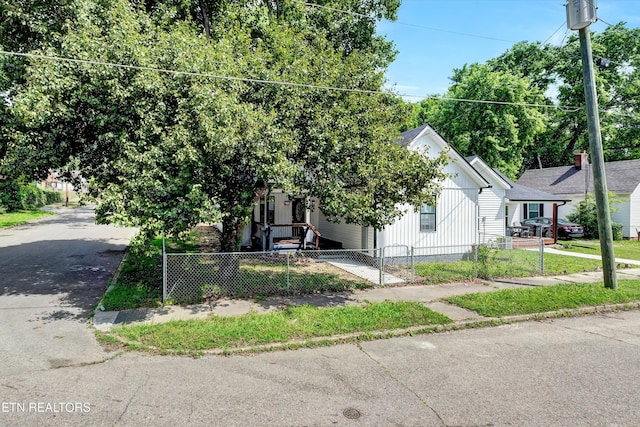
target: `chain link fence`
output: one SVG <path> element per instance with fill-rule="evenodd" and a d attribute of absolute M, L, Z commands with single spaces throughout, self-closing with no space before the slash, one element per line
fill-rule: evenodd
<path fill-rule="evenodd" d="M 190 303 L 223 297 L 234 298 L 247 298 L 274 295 L 296 295 L 326 292 L 335 292 L 379 286 L 389 286 L 410 283 L 436 283 L 513 275 L 539 274 L 544 270 L 542 241 L 538 239 L 513 239 L 509 237 L 499 237 L 481 245 L 426 247 L 388 246 L 380 249 L 344 250 L 305 250 L 284 252 L 194 253 L 168 253 L 163 249 L 163 301 L 177 303 Z"/>

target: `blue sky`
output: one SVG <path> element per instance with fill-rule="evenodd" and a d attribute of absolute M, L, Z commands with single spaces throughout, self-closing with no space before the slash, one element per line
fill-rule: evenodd
<path fill-rule="evenodd" d="M 516 42 L 525 40 L 530 42 L 539 41 L 559 45 L 575 30 L 567 32 L 566 22 L 565 0 L 402 0 L 396 22 L 384 21 L 378 25 L 378 32 L 394 42 L 399 52 L 395 61 L 389 68 L 387 75 L 390 85 L 395 84 L 397 93 L 422 96 L 446 92 L 453 69 L 462 67 L 465 63 L 484 62 L 503 53 Z M 640 0 L 598 0 L 597 17 L 603 20 L 590 25 L 593 32 L 603 31 L 607 26 L 604 22 L 614 25 L 621 21 L 626 21 L 629 28 L 640 27 Z M 406 99 L 418 101 L 419 97 Z"/>

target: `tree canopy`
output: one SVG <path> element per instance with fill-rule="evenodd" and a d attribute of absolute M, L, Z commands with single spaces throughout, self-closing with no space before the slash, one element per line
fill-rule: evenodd
<path fill-rule="evenodd" d="M 49 168 L 79 168 L 90 181 L 90 193 L 98 202 L 98 221 L 139 225 L 148 236 L 160 231 L 178 235 L 200 222 L 222 221 L 224 228 L 223 250 L 234 250 L 259 193 L 267 186 L 320 197 L 324 214 L 331 218 L 380 228 L 402 213 L 399 206 L 406 203 L 416 206 L 431 201 L 439 191 L 444 157 L 431 160 L 394 144 L 398 127 L 409 111 L 395 95 L 378 93 L 385 82 L 384 71 L 395 54 L 391 44 L 375 34 L 375 21 L 360 15 L 394 18 L 399 2 L 394 0 L 334 1 L 331 8 L 315 8 L 295 1 L 174 0 L 164 1 L 78 0 L 74 5 L 74 19 L 66 21 L 67 29 L 54 43 L 42 42 L 29 50 L 40 56 L 29 58 L 10 107 L 13 126 L 4 163 L 5 171 L 28 171 L 33 177 L 45 174 Z M 42 55 L 78 59 L 82 62 L 44 59 Z M 337 13 L 334 8 L 353 10 L 356 14 Z"/>
<path fill-rule="evenodd" d="M 540 106 L 520 106 L 439 100 L 435 97 L 414 106 L 413 124 L 417 125 L 429 120 L 459 150 L 466 155 L 480 154 L 492 167 L 497 167 L 514 179 L 524 168 L 561 166 L 572 163 L 574 150 L 589 149 L 586 118 L 584 88 L 578 36 L 573 33 L 562 46 L 544 45 L 540 43 L 521 42 L 514 45 L 503 54 L 482 64 L 471 64 L 453 71 L 452 83 L 444 98 L 508 102 L 519 104 L 536 104 Z M 592 36 L 592 40 L 604 151 L 606 161 L 640 158 L 640 96 L 640 29 L 630 29 L 620 23 Z"/>

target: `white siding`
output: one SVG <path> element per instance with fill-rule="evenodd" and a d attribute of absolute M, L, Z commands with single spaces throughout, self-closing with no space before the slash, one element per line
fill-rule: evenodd
<path fill-rule="evenodd" d="M 462 247 L 469 248 L 478 241 L 477 217 L 477 188 L 445 188 L 442 192 L 437 202 L 436 209 L 436 231 L 420 231 L 420 213 L 409 207 L 408 213 L 391 225 L 386 227 L 380 232 L 378 240 L 378 247 L 384 247 L 400 245 L 405 245 L 418 248 L 453 247 L 452 252 L 460 252 Z"/>
<path fill-rule="evenodd" d="M 631 222 L 631 206 L 629 198 L 623 198 L 620 203 L 616 203 L 613 207 L 616 211 L 611 216 L 611 221 L 619 223 L 623 225 L 622 234 L 624 238 L 629 238 L 632 234 L 635 235 L 635 230 L 630 226 Z"/>
<path fill-rule="evenodd" d="M 629 235 L 625 237 L 636 239 L 639 237 L 640 229 L 640 187 L 637 187 L 635 191 L 630 195 L 629 200 L 629 229 Z"/>
<path fill-rule="evenodd" d="M 640 190 L 636 188 L 636 191 L 630 195 L 619 194 L 617 196 L 621 202 L 617 203 L 612 207 L 618 210 L 611 215 L 611 221 L 623 224 L 622 232 L 623 238 L 637 237 L 636 227 L 640 231 Z M 574 214 L 580 202 L 584 200 L 584 195 L 577 196 L 575 195 L 562 195 L 568 199 L 573 197 L 572 201 L 563 206 L 559 206 L 558 213 L 558 218 L 566 218 L 568 214 Z"/>
<path fill-rule="evenodd" d="M 469 164 L 455 152 L 449 150 L 449 161 L 443 171 L 451 176 L 442 183 L 443 189 L 437 201 L 436 232 L 421 232 L 419 207 L 405 206 L 406 214 L 377 233 L 376 248 L 398 245 L 418 247 L 458 247 L 452 252 L 468 251 L 471 245 L 478 243 L 478 189 L 488 185 Z M 342 243 L 344 248 L 361 249 L 363 242 L 363 228 L 359 225 L 329 223 L 320 213 L 318 227 L 322 237 Z M 438 156 L 440 152 L 449 148 L 437 133 L 428 128 L 420 137 L 412 141 L 408 149 L 418 151 L 430 157 Z M 490 218 L 500 222 L 500 228 L 503 234 L 503 209 L 499 209 L 500 213 L 493 212 Z M 365 230 L 370 248 L 373 248 L 373 230 Z M 490 227 L 498 229 L 497 222 Z"/>
<path fill-rule="evenodd" d="M 504 236 L 505 232 L 505 213 L 504 190 L 499 188 L 486 188 L 478 195 L 479 215 L 479 233 L 487 238 L 492 238 L 496 236 Z"/>
<path fill-rule="evenodd" d="M 322 238 L 341 243 L 343 248 L 348 249 L 362 249 L 362 227 L 359 225 L 340 223 L 340 224 L 333 223 L 328 221 L 322 212 L 320 212 L 317 226 Z"/>

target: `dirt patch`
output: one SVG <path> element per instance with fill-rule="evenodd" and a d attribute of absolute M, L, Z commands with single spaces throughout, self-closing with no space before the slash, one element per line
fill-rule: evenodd
<path fill-rule="evenodd" d="M 198 247 L 200 252 L 210 253 L 211 252 L 221 252 L 221 234 L 217 227 L 211 225 L 199 224 L 194 229 L 195 234 L 194 238 L 194 242 Z"/>

